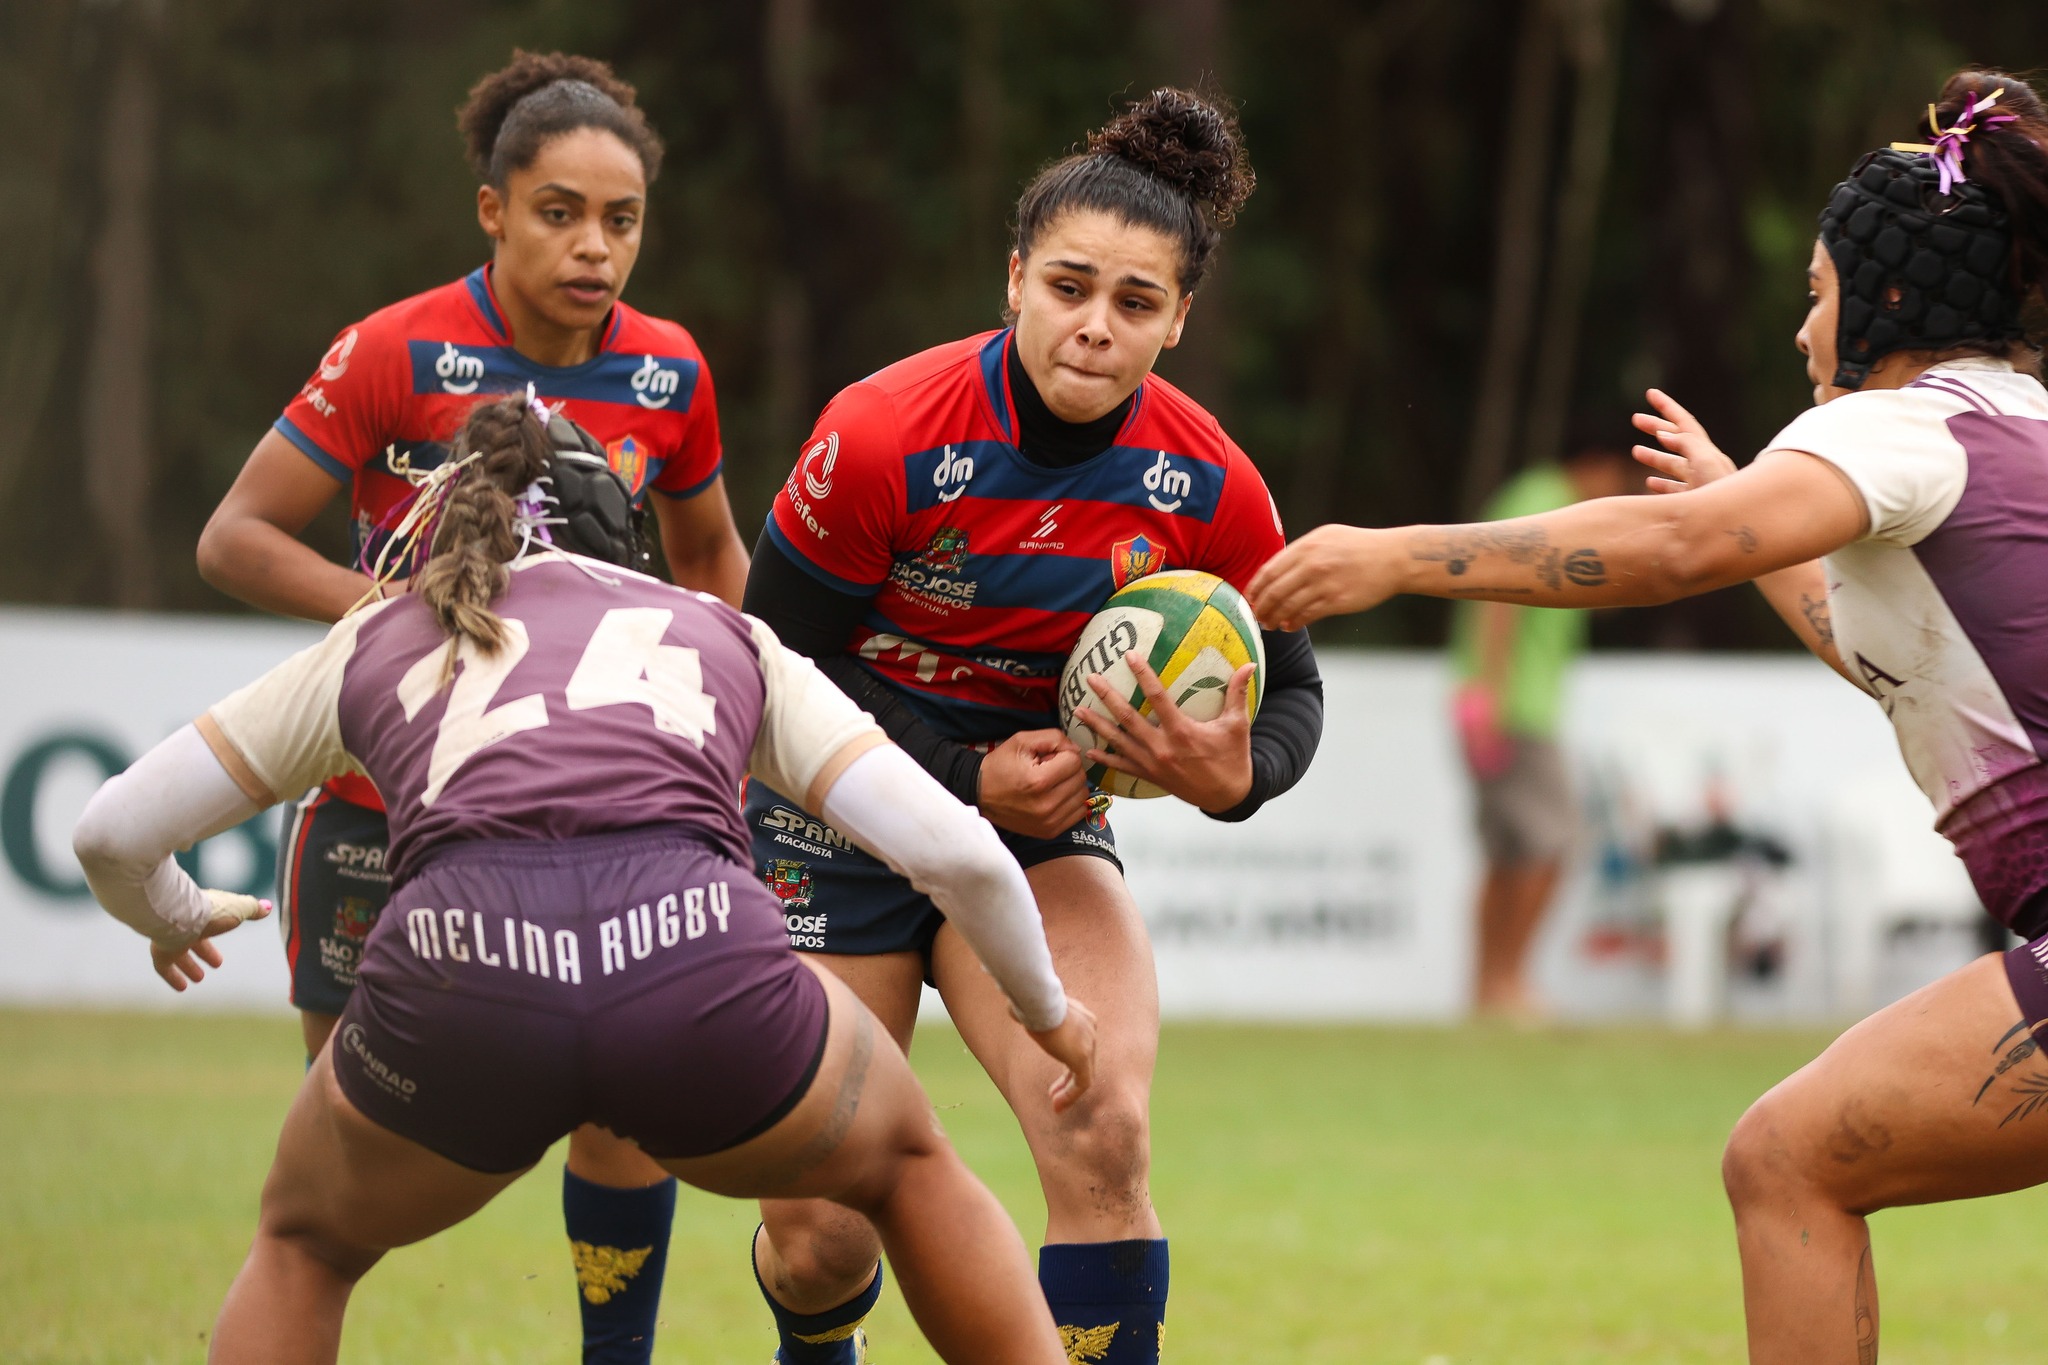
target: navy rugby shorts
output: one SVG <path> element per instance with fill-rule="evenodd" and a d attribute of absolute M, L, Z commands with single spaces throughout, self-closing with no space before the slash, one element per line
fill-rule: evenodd
<path fill-rule="evenodd" d="M 776 902 L 746 868 L 685 833 L 664 828 L 559 841 L 492 841 L 446 847 L 393 893 L 387 912 L 370 935 L 358 982 L 332 1038 L 332 1064 L 343 1092 L 370 1120 L 465 1167 L 494 1174 L 524 1169 L 573 1128 L 592 1121 L 634 1141 L 656 1158 L 685 1158 L 721 1151 L 769 1129 L 806 1094 L 822 1058 L 829 1015 L 824 988 L 790 949 Z"/>
<path fill-rule="evenodd" d="M 749 782 L 745 809 L 758 874 L 781 905 L 790 946 L 806 952 L 843 955 L 871 955 L 915 950 L 927 958 L 944 916 L 931 901 L 880 861 L 854 846 L 844 835 L 755 779 Z M 1121 867 L 1107 816 L 1092 815 L 1056 837 L 1041 840 L 999 829 L 1002 840 L 1024 868 L 1068 856 L 1094 856 Z"/>
<path fill-rule="evenodd" d="M 278 870 L 279 930 L 284 940 L 291 983 L 290 1002 L 302 1011 L 340 1015 L 354 989 L 366 941 L 389 897 L 387 816 L 382 811 L 360 806 L 317 787 L 287 811 Z"/>

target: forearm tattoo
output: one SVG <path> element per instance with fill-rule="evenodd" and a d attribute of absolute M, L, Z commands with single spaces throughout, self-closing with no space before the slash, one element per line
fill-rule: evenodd
<path fill-rule="evenodd" d="M 1576 587 L 1599 587 L 1609 581 L 1600 551 L 1591 547 L 1565 551 L 1549 542 L 1548 534 L 1542 527 L 1520 526 L 1512 522 L 1495 525 L 1467 525 L 1418 535 L 1411 543 L 1410 557 L 1416 561 L 1442 563 L 1450 577 L 1463 577 L 1481 555 L 1497 554 L 1513 565 L 1527 567 L 1540 585 L 1556 592 L 1568 581 Z M 1483 591 L 1521 594 L 1535 590 L 1504 584 Z M 1476 595 L 1480 589 L 1454 595 Z"/>
<path fill-rule="evenodd" d="M 1982 1101 L 1994 1084 L 2016 1068 L 2039 1054 L 2039 1042 L 2023 1019 L 2006 1032 L 1993 1047 L 1993 1053 L 2003 1053 L 1973 1099 L 1973 1107 Z M 1999 1123 L 2000 1127 L 2027 1118 L 2048 1107 L 2048 1070 L 2037 1069 L 2031 1073 L 2015 1077 L 2008 1088 L 2006 1097 L 2014 1102 Z"/>
<path fill-rule="evenodd" d="M 1825 596 L 1817 599 L 1809 594 L 1801 594 L 1800 611 L 1814 633 L 1819 644 L 1832 647 L 1835 641 L 1831 618 L 1831 609 Z"/>

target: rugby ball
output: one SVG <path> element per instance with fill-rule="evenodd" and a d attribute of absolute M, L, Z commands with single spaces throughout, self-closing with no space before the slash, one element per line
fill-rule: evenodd
<path fill-rule="evenodd" d="M 1168 696 L 1194 720 L 1211 720 L 1223 711 L 1229 678 L 1246 662 L 1256 665 L 1246 702 L 1254 715 L 1262 695 L 1265 659 L 1260 628 L 1240 592 L 1214 574 L 1176 569 L 1138 578 L 1114 594 L 1083 630 L 1062 671 L 1059 692 L 1059 715 L 1067 736 L 1083 749 L 1108 748 L 1091 728 L 1074 717 L 1076 709 L 1085 705 L 1104 715 L 1102 704 L 1086 680 L 1098 673 L 1147 718 L 1153 710 L 1124 658 L 1133 651 L 1158 675 Z M 1149 798 L 1167 795 L 1162 788 L 1101 764 L 1090 764 L 1088 776 L 1095 788 L 1118 797 Z"/>

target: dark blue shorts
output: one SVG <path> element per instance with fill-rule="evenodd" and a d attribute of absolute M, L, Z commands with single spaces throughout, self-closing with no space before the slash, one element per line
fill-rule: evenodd
<path fill-rule="evenodd" d="M 757 871 L 781 903 L 790 945 L 807 953 L 869 955 L 915 950 L 927 957 L 944 916 L 930 900 L 881 862 L 855 847 L 843 834 L 759 782 L 750 781 L 745 808 Z M 1052 839 L 1038 839 L 999 830 L 1002 840 L 1025 869 L 1067 855 L 1103 858 L 1121 869 L 1112 830 L 1105 816 L 1092 816 Z"/>
<path fill-rule="evenodd" d="M 330 1058 L 343 1093 L 370 1120 L 463 1166 L 496 1174 L 530 1167 L 557 1140 L 585 1122 L 600 1124 L 659 1158 L 687 1158 L 723 1150 L 764 1131 L 789 1112 L 808 1090 L 822 1058 L 829 1018 L 825 988 L 789 948 L 777 906 L 743 866 L 679 830 L 645 830 L 564 841 L 496 841 L 449 846 L 393 892 L 388 911 L 371 932 L 356 987 L 333 1034 Z"/>
<path fill-rule="evenodd" d="M 284 941 L 291 982 L 290 1002 L 300 1010 L 339 1016 L 355 986 L 366 942 L 383 909 L 389 893 L 387 817 L 383 811 L 368 809 L 317 788 L 287 810 L 278 872 L 279 929 Z"/>

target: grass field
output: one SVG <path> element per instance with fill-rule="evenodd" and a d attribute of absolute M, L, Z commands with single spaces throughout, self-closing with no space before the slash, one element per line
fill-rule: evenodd
<path fill-rule="evenodd" d="M 1737 1273 L 1716 1168 L 1721 1139 L 1749 1099 L 1818 1050 L 1822 1036 L 1748 1033 L 1687 1038 L 1619 1031 L 1520 1034 L 1459 1030 L 1173 1027 L 1164 1040 L 1155 1105 L 1155 1196 L 1175 1243 L 1168 1358 L 1171 1362 L 1686 1362 L 1742 1359 Z M 246 1247 L 261 1179 L 299 1068 L 290 1020 L 0 1013 L 0 1361 L 196 1362 L 216 1306 Z M 573 1361 L 574 1307 L 557 1208 L 558 1156 L 464 1227 L 388 1258 L 359 1290 L 342 1356 L 348 1362 Z M 1887 1213 L 1876 1221 L 1887 1364 L 2042 1360 L 2048 1195 L 2037 1192 L 1971 1204 Z M 750 1207 L 685 1192 L 678 1215 L 658 1361 L 763 1365 L 772 1344 L 745 1262 Z M 951 1133 L 1035 1241 L 1042 1214 L 1025 1153 L 999 1100 L 949 1032 L 924 1034 L 915 1059 Z M 880 1365 L 931 1361 L 893 1292 L 870 1323 Z"/>

